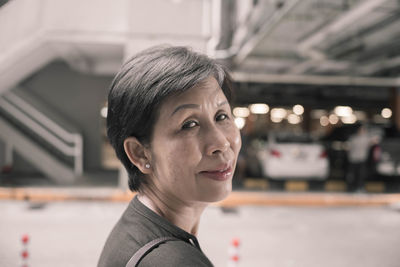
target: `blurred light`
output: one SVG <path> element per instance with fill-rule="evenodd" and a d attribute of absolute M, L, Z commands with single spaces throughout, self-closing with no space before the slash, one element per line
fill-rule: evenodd
<path fill-rule="evenodd" d="M 329 118 L 326 116 L 321 116 L 320 118 L 320 122 L 321 126 L 325 126 L 324 127 L 328 125 L 329 125 Z"/>
<path fill-rule="evenodd" d="M 282 119 L 286 117 L 287 113 L 287 111 L 285 109 L 281 108 L 273 108 L 271 111 L 271 119 L 274 118 L 278 118 Z"/>
<path fill-rule="evenodd" d="M 282 122 L 283 118 L 279 117 L 272 117 L 271 115 L 271 121 L 275 123 L 279 123 Z"/>
<path fill-rule="evenodd" d="M 301 122 L 301 117 L 295 114 L 290 114 L 288 117 L 288 122 L 291 124 L 297 124 Z"/>
<path fill-rule="evenodd" d="M 302 115 L 304 112 L 304 107 L 302 105 L 296 104 L 298 105 L 293 106 L 293 112 L 297 115 Z"/>
<path fill-rule="evenodd" d="M 353 124 L 357 121 L 357 117 L 353 114 L 349 115 L 351 116 L 346 116 L 341 118 L 341 121 L 345 124 Z"/>
<path fill-rule="evenodd" d="M 245 119 L 241 117 L 236 117 L 234 121 L 236 125 L 239 129 L 242 129 L 245 125 Z"/>
<path fill-rule="evenodd" d="M 385 109 L 382 109 L 381 114 L 382 117 L 387 119 L 390 118 L 391 118 L 392 114 L 392 113 L 391 109 L 387 108 L 383 108 Z"/>
<path fill-rule="evenodd" d="M 267 104 L 259 103 L 255 103 L 257 104 L 252 104 L 249 106 L 250 110 L 251 113 L 256 114 L 267 114 L 269 110 L 269 106 Z"/>
<path fill-rule="evenodd" d="M 336 108 L 335 106 L 334 112 L 337 116 L 342 117 L 347 117 L 352 115 L 353 111 L 351 107 L 347 106 L 337 106 Z"/>
<path fill-rule="evenodd" d="M 239 117 L 244 118 L 249 116 L 250 114 L 250 112 L 248 108 L 246 107 L 237 107 L 233 109 L 233 113 L 235 117 Z"/>
<path fill-rule="evenodd" d="M 100 112 L 100 113 L 103 118 L 107 118 L 108 108 L 107 107 L 103 107 Z"/>
<path fill-rule="evenodd" d="M 333 124 L 334 125 L 338 123 L 339 121 L 339 117 L 334 114 L 330 114 L 329 117 L 329 123 Z"/>

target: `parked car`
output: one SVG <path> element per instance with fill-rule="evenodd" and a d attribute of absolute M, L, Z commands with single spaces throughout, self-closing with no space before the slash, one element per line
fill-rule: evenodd
<path fill-rule="evenodd" d="M 258 151 L 258 158 L 261 163 L 262 170 L 265 177 L 276 180 L 293 179 L 324 180 L 328 178 L 329 170 L 329 164 L 328 155 L 323 145 L 315 141 L 307 134 L 298 135 L 292 134 L 274 134 L 272 133 L 268 135 L 268 139 L 263 148 Z"/>
<path fill-rule="evenodd" d="M 384 134 L 381 139 L 377 144 L 373 146 L 371 153 L 372 163 L 371 165 L 373 174 L 377 175 L 379 177 L 395 177 L 400 178 L 400 133 L 395 126 L 385 128 Z"/>

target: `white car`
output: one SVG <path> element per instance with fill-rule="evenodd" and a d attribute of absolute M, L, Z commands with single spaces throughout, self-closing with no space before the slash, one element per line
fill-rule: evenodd
<path fill-rule="evenodd" d="M 315 142 L 307 135 L 293 135 L 289 134 L 279 135 L 269 134 L 268 139 L 263 148 L 258 151 L 258 158 L 261 164 L 261 168 L 264 176 L 271 179 L 281 180 L 290 179 L 319 180 L 324 180 L 328 178 L 329 172 L 329 162 L 327 152 L 322 144 Z"/>
<path fill-rule="evenodd" d="M 374 170 L 377 175 L 384 177 L 393 177 L 400 178 L 400 138 L 393 137 L 391 138 L 385 138 L 378 144 L 373 147 L 373 157 L 375 170 Z"/>

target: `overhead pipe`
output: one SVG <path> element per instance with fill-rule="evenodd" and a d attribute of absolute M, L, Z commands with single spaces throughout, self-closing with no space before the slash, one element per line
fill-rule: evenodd
<path fill-rule="evenodd" d="M 281 21 L 295 6 L 302 1 L 296 0 L 291 1 L 285 2 L 285 5 L 280 9 L 274 13 L 272 17 L 265 22 L 260 28 L 260 30 L 256 33 L 246 42 L 240 47 L 233 60 L 235 64 L 240 64 L 265 37 L 272 32 L 272 31 Z"/>
<path fill-rule="evenodd" d="M 207 44 L 207 54 L 212 57 L 216 57 L 216 49 L 220 41 L 221 37 L 221 17 L 222 7 L 221 9 L 222 4 L 221 0 L 212 0 L 211 11 L 211 31 L 212 35 L 210 39 Z"/>
<path fill-rule="evenodd" d="M 383 4 L 386 0 L 369 0 L 363 2 L 359 5 L 350 10 L 341 16 L 335 21 L 320 30 L 301 42 L 298 46 L 298 50 L 299 54 L 305 56 L 310 59 L 306 61 L 294 66 L 288 70 L 289 73 L 294 74 L 299 74 L 304 73 L 315 66 L 322 64 L 327 58 L 325 54 L 312 47 L 324 41 L 326 37 L 327 37 L 341 31 L 346 27 L 372 11 L 377 7 Z"/>
<path fill-rule="evenodd" d="M 361 66 L 357 68 L 357 71 L 363 74 L 367 75 L 375 73 L 379 71 L 379 70 L 397 67 L 398 66 L 400 65 L 400 56 L 397 56 L 397 57 L 389 59 L 387 59 L 376 62 L 371 63 L 364 66 Z"/>
<path fill-rule="evenodd" d="M 221 49 L 217 49 L 217 45 L 220 43 L 222 36 L 221 37 L 222 25 L 222 12 L 226 12 L 226 10 L 222 8 L 222 0 L 213 0 L 213 24 L 219 24 L 213 26 L 215 33 L 214 37 L 210 40 L 212 44 L 214 38 L 219 41 L 211 48 L 213 49 L 212 54 L 214 58 L 219 59 L 229 59 L 237 53 L 239 49 L 234 39 L 228 48 Z M 233 39 L 237 37 L 238 33 L 242 33 L 241 35 L 245 37 L 248 33 L 248 24 L 244 25 L 240 25 L 233 35 Z M 218 4 L 214 2 L 219 2 L 219 5 L 214 7 L 214 3 L 216 5 Z M 254 13 L 254 9 L 253 11 L 252 15 Z"/>
<path fill-rule="evenodd" d="M 223 19 L 227 16 L 232 16 L 228 9 L 227 10 L 226 5 L 231 5 L 236 2 L 229 0 L 212 0 L 212 9 L 211 18 L 212 24 L 211 28 L 212 36 L 207 44 L 207 51 L 208 55 L 216 59 L 227 59 L 231 57 L 238 52 L 236 47 L 232 44 L 227 48 L 222 49 L 218 49 L 219 44 L 220 45 L 223 38 Z"/>
<path fill-rule="evenodd" d="M 342 30 L 362 17 L 366 15 L 388 0 L 367 0 L 347 12 L 341 16 L 335 21 L 330 24 L 301 42 L 298 47 L 299 52 L 308 55 L 312 56 L 312 47 L 317 44 L 322 42 L 326 37 Z"/>
<path fill-rule="evenodd" d="M 233 72 L 232 75 L 233 79 L 238 82 L 252 82 L 259 83 L 282 84 L 296 84 L 319 85 L 327 85 L 350 86 L 387 87 L 400 87 L 400 78 L 383 78 L 379 77 L 375 78 L 369 77 L 338 76 L 328 76 L 306 75 L 290 75 L 268 74 L 255 73 L 239 72 Z"/>
<path fill-rule="evenodd" d="M 279 23 L 297 4 L 301 2 L 300 0 L 291 0 L 286 3 L 282 8 L 274 13 L 272 17 L 265 22 L 260 28 L 260 30 L 256 33 L 247 41 L 244 39 L 239 44 L 236 42 L 231 44 L 231 46 L 225 49 L 217 50 L 214 53 L 214 57 L 218 59 L 225 59 L 233 57 L 234 64 L 239 64 L 247 57 L 260 41 L 268 35 Z M 246 27 L 249 25 L 244 25 L 235 32 L 244 32 L 244 38 L 249 35 L 249 31 Z"/>

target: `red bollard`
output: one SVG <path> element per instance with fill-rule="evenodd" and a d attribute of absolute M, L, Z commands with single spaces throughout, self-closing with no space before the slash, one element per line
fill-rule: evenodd
<path fill-rule="evenodd" d="M 29 257 L 28 247 L 29 239 L 30 241 L 29 235 L 25 234 L 24 234 L 21 239 L 21 240 L 23 244 L 23 249 L 21 253 L 22 261 L 22 267 L 28 267 L 27 261 Z"/>
<path fill-rule="evenodd" d="M 231 242 L 231 244 L 229 248 L 229 256 L 228 267 L 237 267 L 240 258 L 239 256 L 239 252 L 240 240 L 237 238 L 233 238 Z"/>

